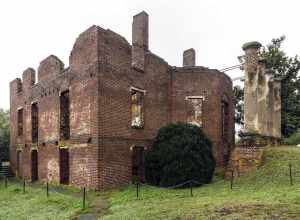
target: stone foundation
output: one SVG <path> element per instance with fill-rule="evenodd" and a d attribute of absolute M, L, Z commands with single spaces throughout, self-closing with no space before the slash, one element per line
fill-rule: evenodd
<path fill-rule="evenodd" d="M 240 142 L 236 146 L 231 153 L 229 163 L 226 172 L 225 176 L 228 180 L 231 176 L 233 171 L 235 177 L 252 172 L 257 170 L 260 165 L 262 161 L 263 150 L 267 146 L 277 146 L 281 141 L 277 138 L 271 137 L 267 137 L 256 135 L 249 135 L 242 138 Z"/>

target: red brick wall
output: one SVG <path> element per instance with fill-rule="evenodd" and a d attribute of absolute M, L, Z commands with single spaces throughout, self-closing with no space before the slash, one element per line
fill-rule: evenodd
<path fill-rule="evenodd" d="M 65 143 L 69 150 L 70 183 L 75 185 L 101 189 L 118 186 L 131 181 L 132 159 L 132 146 L 143 146 L 148 149 L 160 127 L 170 122 L 181 121 L 186 121 L 186 96 L 204 95 L 206 99 L 204 103 L 204 130 L 214 143 L 214 154 L 220 167 L 224 165 L 223 160 L 224 148 L 221 136 L 221 98 L 224 94 L 228 97 L 230 109 L 230 131 L 227 138 L 232 145 L 234 132 L 232 83 L 226 75 L 217 71 L 199 67 L 172 68 L 162 59 L 145 49 L 145 66 L 144 71 L 138 71 L 132 68 L 132 49 L 130 44 L 121 36 L 109 30 L 105 30 L 97 26 L 93 26 L 78 36 L 70 56 L 70 67 L 63 70 L 63 64 L 56 56 L 50 56 L 42 61 L 38 70 L 39 82 L 31 86 L 34 70 L 27 71 L 23 78 L 23 92 L 17 95 L 17 87 L 21 85 L 21 80 L 13 80 L 10 85 L 11 91 L 11 161 L 13 169 L 16 169 L 16 150 L 19 146 L 23 148 L 21 163 L 22 171 L 20 175 L 30 179 L 31 175 L 31 102 L 37 102 L 39 108 L 38 167 L 40 180 L 47 181 L 59 182 L 59 147 L 60 139 L 59 135 L 60 101 L 59 96 L 61 92 L 69 90 L 70 98 L 70 139 Z M 145 124 L 143 129 L 136 129 L 131 127 L 131 107 L 130 90 L 131 86 L 145 90 L 144 101 L 144 112 Z M 23 137 L 17 137 L 17 110 L 20 106 L 24 108 L 24 133 Z"/>
<path fill-rule="evenodd" d="M 17 146 L 22 147 L 21 162 L 21 171 L 20 176 L 29 179 L 31 179 L 31 102 L 37 102 L 39 109 L 39 125 L 38 150 L 38 160 L 39 180 L 47 181 L 59 182 L 59 148 L 58 144 L 60 140 L 59 134 L 60 102 L 59 96 L 62 91 L 69 90 L 70 96 L 70 132 L 71 136 L 67 144 L 69 148 L 70 174 L 70 183 L 82 186 L 87 186 L 93 188 L 98 188 L 98 137 L 98 79 L 97 75 L 98 67 L 97 63 L 98 57 L 96 52 L 94 59 L 91 54 L 88 60 L 89 65 L 82 65 L 83 61 L 81 59 L 87 60 L 83 50 L 84 46 L 92 42 L 89 49 L 97 48 L 97 38 L 92 38 L 97 35 L 98 29 L 92 29 L 88 34 L 83 34 L 84 38 L 75 44 L 70 59 L 71 67 L 63 71 L 63 64 L 56 56 L 50 56 L 42 61 L 38 70 L 39 82 L 34 85 L 28 85 L 32 76 L 32 71 L 27 71 L 26 75 L 23 74 L 23 93 L 17 94 L 17 85 L 22 82 L 14 80 L 11 84 L 11 156 L 12 168 L 16 170 L 16 150 Z M 23 137 L 17 137 L 17 109 L 23 107 L 24 117 Z"/>
<path fill-rule="evenodd" d="M 171 74 L 172 96 L 171 94 L 172 99 L 171 103 L 172 109 L 172 122 L 183 121 L 184 123 L 187 119 L 187 101 L 184 99 L 188 96 L 203 96 L 205 100 L 203 102 L 203 130 L 213 142 L 214 155 L 218 166 L 224 166 L 223 159 L 223 139 L 221 133 L 221 104 L 222 96 L 225 95 L 228 97 L 230 117 L 228 137 L 226 138 L 232 147 L 234 132 L 234 112 L 232 88 L 232 83 L 229 77 L 222 73 L 216 70 L 212 70 L 201 67 L 185 67 L 183 68 L 174 68 Z"/>
<path fill-rule="evenodd" d="M 103 187 L 111 187 L 130 182 L 131 180 L 131 152 L 130 148 L 134 145 L 149 147 L 149 140 L 154 138 L 158 129 L 169 121 L 168 90 L 169 81 L 168 66 L 162 59 L 148 52 L 146 55 L 146 67 L 144 72 L 137 71 L 131 67 L 131 47 L 125 40 L 118 35 L 108 30 L 103 36 L 102 41 L 99 43 L 104 49 L 103 53 L 99 60 L 105 60 L 105 63 L 101 63 L 100 74 L 100 93 L 99 98 L 100 120 L 99 124 L 100 128 L 100 149 L 102 150 L 103 164 L 103 168 L 100 172 L 100 176 L 103 176 L 102 183 Z M 132 86 L 146 91 L 144 97 L 144 102 L 145 110 L 144 112 L 145 124 L 143 129 L 136 129 L 131 127 L 131 96 L 130 89 Z"/>

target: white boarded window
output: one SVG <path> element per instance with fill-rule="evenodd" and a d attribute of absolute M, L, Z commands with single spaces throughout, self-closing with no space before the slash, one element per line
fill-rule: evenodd
<path fill-rule="evenodd" d="M 190 97 L 186 97 L 187 103 L 187 123 L 188 123 L 201 127 L 203 127 L 203 103 L 204 97 L 200 96 L 188 96 Z"/>
<path fill-rule="evenodd" d="M 144 92 L 133 89 L 131 91 L 131 126 L 134 128 L 143 128 L 144 126 Z"/>

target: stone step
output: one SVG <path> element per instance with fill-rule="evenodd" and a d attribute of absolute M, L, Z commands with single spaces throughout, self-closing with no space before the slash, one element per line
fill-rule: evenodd
<path fill-rule="evenodd" d="M 14 176 L 10 168 L 10 166 L 0 166 L 0 177 L 4 177 L 2 176 L 9 177 L 13 177 Z"/>

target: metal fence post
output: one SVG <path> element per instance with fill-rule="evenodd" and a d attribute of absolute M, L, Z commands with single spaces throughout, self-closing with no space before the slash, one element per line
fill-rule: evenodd
<path fill-rule="evenodd" d="M 139 182 L 137 182 L 136 185 L 136 196 L 138 200 L 139 194 Z"/>
<path fill-rule="evenodd" d="M 232 191 L 233 187 L 233 182 L 234 176 L 234 172 L 232 169 L 231 175 L 230 188 Z"/>
<path fill-rule="evenodd" d="M 46 187 L 46 193 L 48 199 L 49 196 L 49 185 L 47 180 Z"/>
<path fill-rule="evenodd" d="M 292 165 L 290 162 L 289 167 L 289 171 L 290 181 L 290 185 L 293 185 L 293 181 L 292 172 Z"/>
<path fill-rule="evenodd" d="M 25 179 L 23 179 L 23 193 L 25 193 Z"/>
<path fill-rule="evenodd" d="M 4 179 L 5 183 L 5 188 L 9 187 L 8 186 L 8 181 L 6 175 Z"/>
<path fill-rule="evenodd" d="M 86 189 L 84 186 L 83 191 L 83 211 L 85 209 L 85 205 L 86 195 Z"/>

